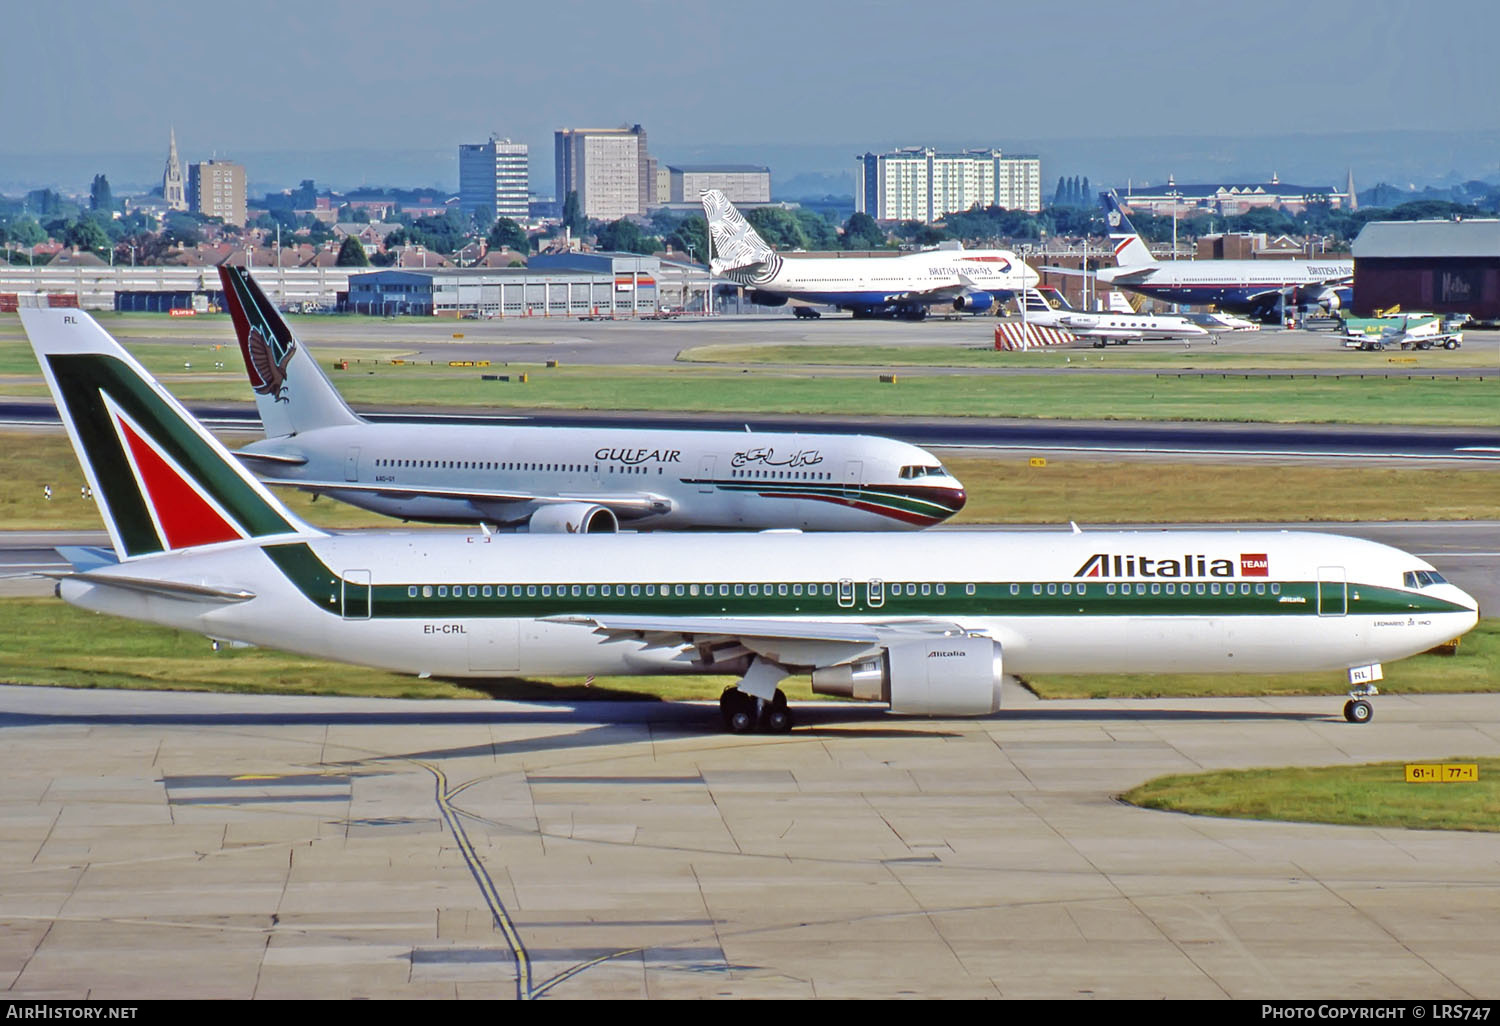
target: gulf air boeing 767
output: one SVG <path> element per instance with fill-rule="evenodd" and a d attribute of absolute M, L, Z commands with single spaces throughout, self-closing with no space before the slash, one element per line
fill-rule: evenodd
<path fill-rule="evenodd" d="M 811 674 L 813 691 L 887 703 L 895 713 L 941 716 L 985 715 L 997 710 L 1004 673 L 1336 671 L 1358 684 L 1380 678 L 1380 664 L 1429 649 L 1474 627 L 1477 603 L 1419 558 L 1382 544 L 1320 533 L 1215 531 L 845 534 L 613 534 L 582 537 L 454 531 L 324 533 L 293 515 L 85 312 L 23 306 L 20 315 L 114 545 L 59 577 L 58 594 L 73 605 L 233 641 L 412 674 L 452 677 L 693 673 L 737 676 L 719 702 L 729 730 L 790 730 L 791 713 L 777 684 L 792 674 Z M 1351 722 L 1370 719 L 1367 691 L 1361 689 L 1344 708 Z"/>
<path fill-rule="evenodd" d="M 904 442 L 876 436 L 647 429 L 622 424 L 612 429 L 469 424 L 370 423 L 353 412 L 244 268 L 220 267 L 224 293 L 267 438 L 236 451 L 265 481 L 321 494 L 392 517 L 426 522 L 485 523 L 539 533 L 610 533 L 623 524 L 641 530 L 909 530 L 937 524 L 958 512 L 966 504 L 963 487 L 930 452 Z"/>

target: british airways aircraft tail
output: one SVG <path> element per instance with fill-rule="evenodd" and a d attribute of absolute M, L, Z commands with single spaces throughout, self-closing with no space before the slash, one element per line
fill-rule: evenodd
<path fill-rule="evenodd" d="M 1129 220 L 1115 193 L 1111 191 L 1101 194 L 1101 201 L 1104 207 L 1117 267 L 1139 267 L 1153 265 L 1157 262 Z"/>
<path fill-rule="evenodd" d="M 781 259 L 758 234 L 720 190 L 707 190 L 701 196 L 712 246 L 710 269 L 714 276 L 736 270 L 753 274 L 756 281 L 768 281 L 780 267 Z"/>

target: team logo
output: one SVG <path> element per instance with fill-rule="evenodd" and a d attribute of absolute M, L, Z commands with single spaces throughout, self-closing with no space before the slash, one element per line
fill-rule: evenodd
<path fill-rule="evenodd" d="M 249 328 L 245 342 L 246 357 L 253 375 L 252 386 L 256 393 L 269 396 L 278 402 L 289 402 L 286 392 L 286 366 L 296 349 L 295 343 L 289 339 L 285 342 L 269 341 L 259 326 Z"/>
<path fill-rule="evenodd" d="M 1264 553 L 1257 554 L 1240 554 L 1240 575 L 1247 577 L 1267 577 L 1269 573 L 1269 566 L 1268 555 Z"/>

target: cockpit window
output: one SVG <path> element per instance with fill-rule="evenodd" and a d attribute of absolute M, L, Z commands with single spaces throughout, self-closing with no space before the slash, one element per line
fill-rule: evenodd
<path fill-rule="evenodd" d="M 1420 570 L 1416 571 L 1408 571 L 1403 574 L 1403 581 L 1406 588 L 1417 589 L 1433 585 L 1439 585 L 1448 583 L 1441 574 L 1433 570 Z"/>
<path fill-rule="evenodd" d="M 914 479 L 929 476 L 947 476 L 947 471 L 940 465 L 909 465 L 901 468 L 899 474 L 900 479 Z"/>

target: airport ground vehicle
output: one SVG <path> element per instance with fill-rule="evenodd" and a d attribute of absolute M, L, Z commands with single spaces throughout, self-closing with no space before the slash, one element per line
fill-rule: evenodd
<path fill-rule="evenodd" d="M 1345 348 L 1369 351 L 1380 351 L 1390 348 L 1425 350 L 1440 348 L 1451 350 L 1459 348 L 1463 341 L 1463 332 L 1453 329 L 1451 322 L 1436 314 L 1413 313 L 1404 315 L 1368 318 L 1347 317 L 1343 319 Z"/>

